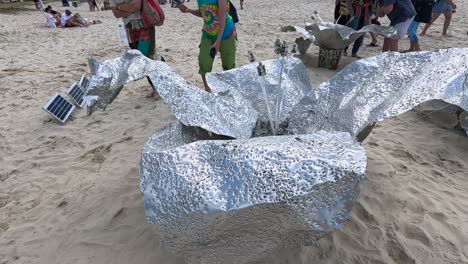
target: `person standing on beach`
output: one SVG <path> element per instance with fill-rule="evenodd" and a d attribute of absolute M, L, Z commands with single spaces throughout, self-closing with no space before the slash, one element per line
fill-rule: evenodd
<path fill-rule="evenodd" d="M 399 39 L 403 39 L 407 33 L 408 29 L 416 14 L 416 12 L 411 1 L 412 0 L 379 0 L 380 7 L 377 11 L 378 16 L 381 17 L 387 16 L 391 22 L 390 25 L 396 28 L 397 32 L 397 36 L 390 38 L 385 38 L 383 47 L 382 52 L 391 51 L 398 51 L 398 43 Z"/>
<path fill-rule="evenodd" d="M 155 27 L 146 27 L 140 14 L 141 4 L 141 0 L 110 0 L 110 6 L 113 13 L 116 18 L 122 18 L 123 22 L 125 26 L 130 48 L 139 50 L 142 54 L 151 59 L 154 59 L 155 53 Z M 148 77 L 148 80 L 153 90 L 147 97 L 156 97 L 156 91 L 154 85 Z M 158 1 L 153 2 L 158 6 Z M 164 14 L 162 8 L 160 13 Z M 164 19 L 164 15 L 163 17 L 160 19 Z"/>
<path fill-rule="evenodd" d="M 424 36 L 429 28 L 438 18 L 443 12 L 445 19 L 442 36 L 448 36 L 447 30 L 448 30 L 450 24 L 452 19 L 452 15 L 457 7 L 453 1 L 454 0 L 437 0 L 437 1 L 432 10 L 432 18 L 430 22 L 425 27 L 421 33 L 421 36 Z"/>
<path fill-rule="evenodd" d="M 183 4 L 179 5 L 179 8 L 182 13 L 189 13 L 195 16 L 201 17 L 204 21 L 204 25 L 202 29 L 202 36 L 199 48 L 199 54 L 198 58 L 199 64 L 199 73 L 202 77 L 206 91 L 209 92 L 211 91 L 206 81 L 205 74 L 212 71 L 212 68 L 215 55 L 219 52 L 221 56 L 223 70 L 227 70 L 235 68 L 236 52 L 236 31 L 233 19 L 229 14 L 229 0 L 197 0 L 198 9 L 190 9 Z"/>
<path fill-rule="evenodd" d="M 408 32 L 410 39 L 410 48 L 407 52 L 417 51 L 421 51 L 419 43 L 418 35 L 417 31 L 420 23 L 430 23 L 431 21 L 432 10 L 434 5 L 434 0 L 412 0 L 414 7 L 416 11 L 416 15 L 408 30 Z"/>
<path fill-rule="evenodd" d="M 370 24 L 371 7 L 372 1 L 370 0 L 354 0 L 352 3 L 353 10 L 351 16 L 353 17 L 350 23 L 350 27 L 357 31 L 361 29 L 366 25 Z M 352 50 L 352 57 L 359 59 L 362 58 L 357 54 L 362 44 L 364 39 L 364 34 L 354 42 Z"/>

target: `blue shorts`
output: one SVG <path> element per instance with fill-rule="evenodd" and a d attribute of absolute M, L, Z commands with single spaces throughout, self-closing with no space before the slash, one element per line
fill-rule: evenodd
<path fill-rule="evenodd" d="M 446 13 L 450 13 L 452 12 L 452 8 L 450 4 L 446 1 L 448 0 L 439 0 L 434 6 L 432 10 L 432 13 L 439 14 Z"/>

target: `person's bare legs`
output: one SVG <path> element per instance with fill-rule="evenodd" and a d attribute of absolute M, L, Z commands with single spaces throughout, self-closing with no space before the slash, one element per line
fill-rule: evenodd
<path fill-rule="evenodd" d="M 444 24 L 443 31 L 442 35 L 444 36 L 448 36 L 448 35 L 447 31 L 452 19 L 452 13 L 451 11 L 449 12 L 444 13 L 445 20 Z"/>
<path fill-rule="evenodd" d="M 240 0 L 240 5 L 242 11 L 243 8 L 243 0 Z"/>
<path fill-rule="evenodd" d="M 429 29 L 432 24 L 436 21 L 441 14 L 433 13 L 432 16 L 430 23 L 426 24 L 423 30 L 420 35 L 422 36 L 426 35 L 427 30 Z"/>
<path fill-rule="evenodd" d="M 210 94 L 211 92 L 211 90 L 208 84 L 207 83 L 205 75 L 202 75 L 202 79 L 204 84 L 205 91 L 209 92 Z"/>
<path fill-rule="evenodd" d="M 384 44 L 383 42 L 382 52 L 385 52 L 390 51 L 390 39 L 388 38 L 384 38 Z"/>
<path fill-rule="evenodd" d="M 390 51 L 394 51 L 398 52 L 399 51 L 398 49 L 398 45 L 399 39 L 390 39 L 391 47 Z"/>
<path fill-rule="evenodd" d="M 394 39 L 386 38 L 384 40 L 383 49 L 382 47 L 382 52 L 393 51 L 398 51 L 398 39 Z"/>

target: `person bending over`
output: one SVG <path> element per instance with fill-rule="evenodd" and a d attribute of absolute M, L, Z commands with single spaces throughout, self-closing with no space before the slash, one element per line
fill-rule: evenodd
<path fill-rule="evenodd" d="M 199 54 L 198 58 L 199 64 L 199 73 L 202 77 L 206 91 L 209 92 L 211 91 L 206 81 L 205 74 L 212 71 L 212 68 L 215 55 L 219 52 L 221 56 L 223 70 L 227 70 L 235 68 L 236 52 L 236 31 L 233 19 L 229 14 L 229 0 L 197 0 L 198 8 L 197 10 L 190 9 L 183 4 L 179 5 L 180 12 L 187 13 L 203 18 L 204 24 L 202 31 L 202 35 L 199 47 Z"/>
<path fill-rule="evenodd" d="M 397 36 L 390 38 L 385 38 L 383 47 L 382 52 L 391 51 L 398 51 L 398 40 L 404 38 L 412 21 L 416 14 L 415 10 L 411 1 L 412 0 L 379 0 L 380 7 L 377 11 L 379 17 L 387 16 L 391 22 L 391 26 L 395 27 L 397 31 Z"/>

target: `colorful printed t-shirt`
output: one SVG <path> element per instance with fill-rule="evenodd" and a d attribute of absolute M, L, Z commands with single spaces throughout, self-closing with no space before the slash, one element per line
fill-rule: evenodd
<path fill-rule="evenodd" d="M 204 20 L 204 25 L 202 31 L 203 37 L 211 39 L 215 41 L 217 39 L 219 28 L 219 20 L 217 12 L 218 12 L 218 0 L 197 0 L 198 6 L 199 6 L 199 10 Z M 229 0 L 226 0 L 227 3 L 226 8 L 226 23 L 222 38 L 223 41 L 231 37 L 235 32 L 235 28 L 234 23 L 232 18 L 229 14 Z"/>

